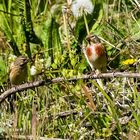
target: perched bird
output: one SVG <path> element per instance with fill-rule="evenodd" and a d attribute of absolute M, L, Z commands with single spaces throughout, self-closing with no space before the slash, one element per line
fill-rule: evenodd
<path fill-rule="evenodd" d="M 101 72 L 106 72 L 107 68 L 106 69 L 107 65 L 107 59 L 106 52 L 104 47 L 101 43 L 99 38 L 95 35 L 91 34 L 87 36 L 86 39 L 88 41 L 88 45 L 85 51 L 85 54 L 88 62 L 92 69 L 93 70 L 97 70 L 99 74 Z"/>
<path fill-rule="evenodd" d="M 22 84 L 22 83 L 26 81 L 28 76 L 27 65 L 27 64 L 29 61 L 30 60 L 26 58 L 28 57 L 22 56 L 20 56 L 16 58 L 15 61 L 11 63 L 10 69 L 10 73 L 9 77 L 10 81 L 13 86 Z M 15 112 L 16 104 L 15 105 L 15 100 L 17 100 L 17 98 L 16 94 L 9 96 L 8 101 L 9 101 L 10 109 L 11 112 Z"/>
<path fill-rule="evenodd" d="M 104 47 L 101 43 L 99 38 L 95 35 L 91 34 L 87 36 L 86 39 L 88 42 L 88 44 L 85 50 L 84 49 L 85 56 L 89 64 L 92 69 L 92 72 L 93 70 L 96 74 L 100 74 L 102 72 L 106 72 L 107 70 L 107 59 L 106 52 Z M 104 89 L 104 84 L 106 84 L 106 80 L 96 79 L 97 83 L 99 84 L 102 89 Z"/>
<path fill-rule="evenodd" d="M 17 57 L 15 61 L 11 64 L 10 69 L 10 76 L 9 76 L 11 84 L 13 85 L 17 85 L 21 84 L 27 80 L 28 73 L 27 68 L 27 64 L 29 61 L 30 60 L 26 58 L 28 57 L 22 56 L 18 56 L 20 57 Z"/>

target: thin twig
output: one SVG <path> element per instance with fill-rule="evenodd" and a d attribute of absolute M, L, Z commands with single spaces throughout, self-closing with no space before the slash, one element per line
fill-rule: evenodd
<path fill-rule="evenodd" d="M 9 89 L 0 95 L 0 103 L 5 100 L 8 96 L 17 92 L 19 92 L 29 89 L 42 86 L 46 85 L 55 84 L 53 83 L 68 82 L 74 82 L 78 80 L 83 80 L 94 79 L 98 79 L 113 78 L 118 78 L 116 77 L 125 78 L 123 77 L 132 78 L 140 78 L 140 73 L 136 73 L 124 72 L 114 72 L 112 73 L 106 73 L 94 74 L 84 75 L 80 77 L 76 77 L 76 76 L 69 79 L 67 79 L 63 77 L 56 78 L 52 79 L 49 79 L 37 81 L 31 83 L 27 83 L 14 87 L 13 87 L 10 89 Z"/>
<path fill-rule="evenodd" d="M 8 14 L 14 16 L 21 16 L 19 13 L 18 15 L 16 14 L 10 13 L 6 11 L 0 10 L 0 12 L 2 12 L 6 14 Z"/>

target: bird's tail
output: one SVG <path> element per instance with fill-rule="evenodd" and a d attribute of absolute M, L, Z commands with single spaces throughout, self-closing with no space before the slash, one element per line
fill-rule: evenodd
<path fill-rule="evenodd" d="M 104 79 L 98 79 L 96 80 L 99 86 L 103 89 L 105 88 L 106 82 Z M 97 76 L 98 75 L 102 72 L 101 71 L 97 69 L 96 72 Z"/>

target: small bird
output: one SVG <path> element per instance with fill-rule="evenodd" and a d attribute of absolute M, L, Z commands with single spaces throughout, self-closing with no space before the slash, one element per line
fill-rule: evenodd
<path fill-rule="evenodd" d="M 95 35 L 91 34 L 87 36 L 86 39 L 88 42 L 88 46 L 87 46 L 85 51 L 84 49 L 85 56 L 92 70 L 93 71 L 97 74 L 100 74 L 102 72 L 106 72 L 107 70 L 107 57 L 106 52 L 104 47 L 101 43 L 99 38 Z M 98 84 L 99 84 L 102 89 L 104 89 L 104 84 L 106 84 L 106 80 L 96 79 L 98 80 L 96 80 Z"/>
<path fill-rule="evenodd" d="M 15 61 L 11 64 L 10 69 L 10 76 L 9 76 L 11 84 L 13 85 L 17 85 L 21 84 L 27 80 L 28 74 L 27 68 L 27 64 L 29 61 L 30 60 L 26 58 L 28 57 L 22 56 L 18 56 L 20 57 L 17 57 Z"/>
<path fill-rule="evenodd" d="M 92 69 L 92 70 L 96 70 L 95 69 L 99 72 L 97 73 L 106 72 L 107 70 L 107 57 L 106 52 L 104 47 L 101 43 L 99 38 L 95 35 L 91 34 L 87 36 L 86 39 L 88 42 L 89 43 L 85 51 L 85 54 L 88 62 Z"/>

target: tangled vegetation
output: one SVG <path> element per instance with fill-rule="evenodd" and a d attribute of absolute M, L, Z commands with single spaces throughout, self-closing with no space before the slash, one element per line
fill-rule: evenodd
<path fill-rule="evenodd" d="M 85 39 L 89 32 L 98 35 L 106 49 L 108 60 L 107 66 L 109 72 L 140 72 L 140 2 L 137 0 L 77 0 L 74 1 L 70 0 L 65 1 L 59 0 L 8 0 L 10 1 L 1 0 L 0 4 L 0 84 L 1 94 L 12 86 L 9 81 L 9 68 L 16 56 L 25 55 L 32 60 L 28 64 L 28 81 L 31 82 L 44 79 L 52 79 L 60 77 L 69 78 L 76 76 L 82 76 L 92 71 L 86 59 L 82 49 L 88 44 Z M 139 130 L 140 124 L 140 87 L 139 78 L 112 78 L 108 80 L 104 88 L 99 86 L 97 80 L 90 79 L 86 80 L 79 80 L 72 82 L 63 82 L 51 84 L 30 89 L 16 93 L 16 99 L 9 97 L 4 100 L 0 105 L 0 138 L 33 139 L 62 138 L 60 139 L 117 139 L 138 139 L 140 136 Z"/>

